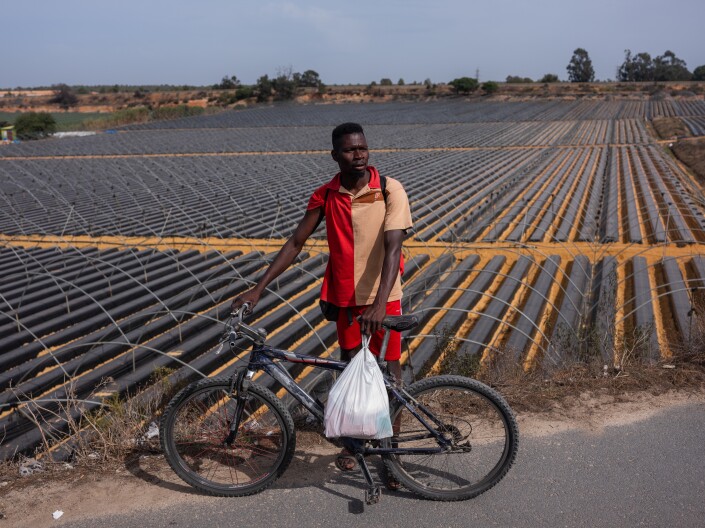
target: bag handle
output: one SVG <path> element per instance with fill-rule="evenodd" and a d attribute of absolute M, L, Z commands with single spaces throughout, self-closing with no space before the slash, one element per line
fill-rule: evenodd
<path fill-rule="evenodd" d="M 362 348 L 365 349 L 369 350 L 369 344 L 371 340 L 371 336 L 369 335 L 363 334 L 362 337 Z"/>

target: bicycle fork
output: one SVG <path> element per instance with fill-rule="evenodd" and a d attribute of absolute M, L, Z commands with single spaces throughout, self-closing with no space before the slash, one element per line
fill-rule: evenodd
<path fill-rule="evenodd" d="M 224 439 L 223 443 L 232 448 L 242 417 L 246 400 L 250 381 L 254 375 L 254 371 L 249 371 L 241 370 L 233 380 L 230 390 L 231 395 L 236 390 L 236 408 L 234 417 L 230 425 L 228 436 Z"/>

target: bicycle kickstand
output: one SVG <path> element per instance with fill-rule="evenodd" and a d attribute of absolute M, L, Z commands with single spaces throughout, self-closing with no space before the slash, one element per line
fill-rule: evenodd
<path fill-rule="evenodd" d="M 355 457 L 362 472 L 368 487 L 365 491 L 365 504 L 370 505 L 378 503 L 380 499 L 380 487 L 375 485 L 367 464 L 362 453 L 356 453 Z"/>

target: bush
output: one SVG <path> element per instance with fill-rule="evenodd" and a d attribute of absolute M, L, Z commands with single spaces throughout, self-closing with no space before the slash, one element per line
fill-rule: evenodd
<path fill-rule="evenodd" d="M 297 85 L 291 76 L 285 74 L 281 74 L 271 81 L 272 87 L 274 91 L 276 99 L 281 100 L 288 100 L 293 98 L 297 89 Z"/>
<path fill-rule="evenodd" d="M 57 125 L 51 114 L 44 112 L 31 112 L 20 115 L 15 121 L 15 131 L 19 139 L 26 140 L 30 140 L 41 139 L 49 136 L 56 131 Z"/>
<path fill-rule="evenodd" d="M 383 86 L 392 86 L 393 84 L 390 78 L 382 78 L 380 81 L 380 85 Z"/>
<path fill-rule="evenodd" d="M 237 77 L 234 75 L 230 77 L 224 76 L 220 83 L 214 85 L 214 89 L 235 89 L 240 86 L 240 82 Z"/>
<path fill-rule="evenodd" d="M 705 65 L 703 65 L 696 67 L 693 71 L 692 80 L 695 81 L 705 81 Z"/>
<path fill-rule="evenodd" d="M 542 83 L 554 83 L 559 82 L 559 79 L 557 75 L 548 73 L 544 75 L 539 82 Z"/>
<path fill-rule="evenodd" d="M 499 88 L 499 84 L 493 81 L 488 81 L 484 83 L 483 83 L 481 87 L 484 92 L 489 95 L 497 92 Z"/>
<path fill-rule="evenodd" d="M 58 104 L 61 108 L 65 110 L 78 104 L 78 98 L 70 87 L 65 84 L 53 85 L 53 96 L 49 102 L 54 104 Z"/>
<path fill-rule="evenodd" d="M 477 80 L 473 78 L 465 77 L 461 77 L 453 80 L 447 83 L 455 89 L 456 93 L 463 93 L 468 94 L 477 90 L 479 84 Z"/>
<path fill-rule="evenodd" d="M 250 86 L 240 86 L 236 91 L 235 96 L 237 101 L 254 97 L 255 93 L 254 89 Z"/>
<path fill-rule="evenodd" d="M 267 101 L 272 94 L 273 90 L 273 85 L 267 74 L 266 74 L 258 78 L 256 85 L 257 99 L 258 102 L 263 102 Z"/>
<path fill-rule="evenodd" d="M 509 75 L 506 79 L 506 83 L 533 83 L 532 79 L 527 77 L 513 76 Z"/>

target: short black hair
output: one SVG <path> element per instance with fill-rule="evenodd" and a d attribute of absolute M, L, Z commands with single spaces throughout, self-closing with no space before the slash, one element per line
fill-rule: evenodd
<path fill-rule="evenodd" d="M 347 135 L 359 133 L 365 135 L 362 127 L 359 123 L 347 122 L 339 125 L 333 130 L 332 135 L 332 142 L 333 150 L 338 150 L 339 145 L 342 137 Z"/>

